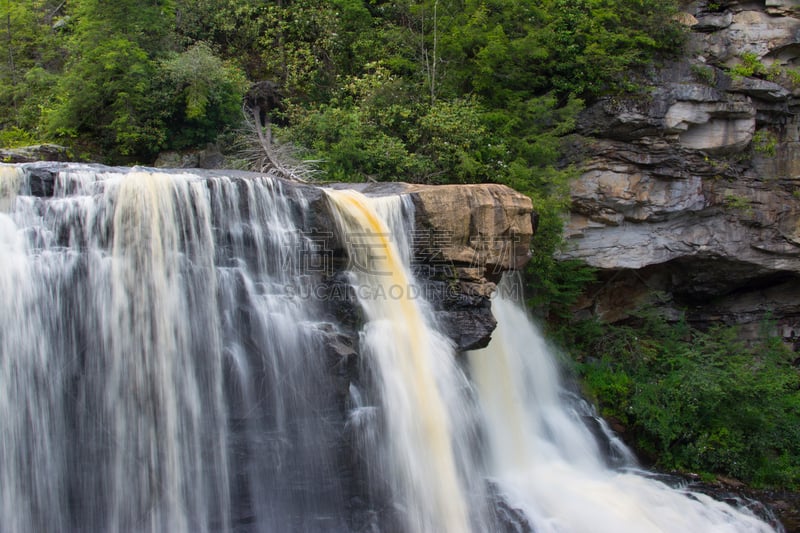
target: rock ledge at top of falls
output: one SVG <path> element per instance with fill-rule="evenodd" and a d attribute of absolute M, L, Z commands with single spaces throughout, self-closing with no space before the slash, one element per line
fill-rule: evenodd
<path fill-rule="evenodd" d="M 459 278 L 468 281 L 498 280 L 503 271 L 520 269 L 530 259 L 530 241 L 533 232 L 532 203 L 530 198 L 504 185 L 495 184 L 439 185 L 422 185 L 395 182 L 391 183 L 345 184 L 331 184 L 332 188 L 357 190 L 369 196 L 383 196 L 395 194 L 409 194 L 415 205 L 415 234 L 425 237 L 414 244 L 418 251 L 426 255 L 435 256 L 437 262 L 454 266 L 460 273 Z"/>
<path fill-rule="evenodd" d="M 414 254 L 412 268 L 419 278 L 443 325 L 460 352 L 485 347 L 496 324 L 489 301 L 503 272 L 522 268 L 530 257 L 530 243 L 534 228 L 534 215 L 530 198 L 506 186 L 497 184 L 446 185 L 424 185 L 400 183 L 372 183 L 368 184 L 337 184 L 332 187 L 355 189 L 365 194 L 379 196 L 403 193 L 410 195 L 415 207 L 415 228 L 412 245 Z"/>
<path fill-rule="evenodd" d="M 409 241 L 412 247 L 411 267 L 440 320 L 459 351 L 479 348 L 487 345 L 496 323 L 490 308 L 490 299 L 503 272 L 521 268 L 529 260 L 534 218 L 531 199 L 505 186 L 496 184 L 448 185 L 425 185 L 401 183 L 337 184 L 312 185 L 276 178 L 279 188 L 294 210 L 294 218 L 302 231 L 326 236 L 325 247 L 333 256 L 333 266 L 340 271 L 346 267 L 345 244 L 333 229 L 337 226 L 330 205 L 325 196 L 324 188 L 357 190 L 368 196 L 408 195 L 413 204 L 415 227 Z M 29 194 L 46 198 L 54 194 L 58 173 L 70 170 L 93 170 L 99 172 L 129 172 L 130 168 L 55 162 L 37 162 L 19 165 L 28 175 Z M 139 170 L 170 173 L 188 173 L 207 178 L 225 176 L 235 179 L 251 179 L 262 174 L 231 170 L 167 169 L 136 168 Z"/>
<path fill-rule="evenodd" d="M 572 207 L 566 231 L 568 242 L 565 257 L 580 258 L 599 269 L 601 283 L 582 301 L 583 310 L 610 321 L 625 318 L 629 309 L 643 301 L 676 303 L 700 323 L 756 324 L 770 312 L 787 331 L 800 331 L 800 313 L 794 300 L 797 290 L 786 290 L 787 285 L 800 287 L 800 92 L 795 67 L 800 58 L 800 2 L 772 0 L 766 2 L 736 1 L 708 2 L 700 1 L 682 3 L 684 12 L 677 18 L 692 29 L 682 58 L 665 65 L 652 74 L 653 88 L 649 92 L 629 97 L 606 98 L 590 106 L 579 118 L 578 133 L 572 142 L 571 159 L 582 166 L 582 175 L 571 185 Z M 754 59 L 760 66 L 749 76 L 736 74 L 731 68 Z M 769 306 L 757 304 L 765 291 L 771 295 Z"/>

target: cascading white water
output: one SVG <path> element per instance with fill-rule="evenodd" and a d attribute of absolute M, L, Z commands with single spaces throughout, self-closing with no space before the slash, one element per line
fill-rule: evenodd
<path fill-rule="evenodd" d="M 41 515 L 51 508 L 62 509 L 65 503 L 65 478 L 62 467 L 64 460 L 60 452 L 60 442 L 65 436 L 64 416 L 59 393 L 65 382 L 58 366 L 52 363 L 53 356 L 51 348 L 42 334 L 46 324 L 37 307 L 41 291 L 48 289 L 32 283 L 46 267 L 31 263 L 28 256 L 28 241 L 8 214 L 0 212 L 0 440 L 0 512 L 3 518 L 0 527 L 5 531 L 35 531 L 62 530 L 66 524 L 60 515 L 44 520 Z M 14 167 L 0 167 L 0 207 L 9 208 L 22 178 Z M 38 495 L 35 499 L 26 497 L 31 493 Z M 45 263 L 50 259 L 42 256 L 41 263 Z"/>
<path fill-rule="evenodd" d="M 488 348 L 469 353 L 470 370 L 477 388 L 486 427 L 490 476 L 509 505 L 523 513 L 534 531 L 579 533 L 618 532 L 768 532 L 774 529 L 746 511 L 736 509 L 702 494 L 675 489 L 631 469 L 612 469 L 606 465 L 591 433 L 565 399 L 555 358 L 541 335 L 522 309 L 508 295 L 514 292 L 509 286 L 501 287 L 492 302 L 492 310 L 499 323 Z"/>
<path fill-rule="evenodd" d="M 409 270 L 413 207 L 406 196 L 371 198 L 335 190 L 327 194 L 340 226 L 336 239 L 347 247 L 353 303 L 345 293 L 311 290 L 337 279 L 301 263 L 321 259 L 300 222 L 309 210 L 308 191 L 286 190 L 278 179 L 60 165 L 52 184 L 34 177 L 44 166 L 0 166 L 0 532 L 322 532 L 335 531 L 431 533 L 502 532 L 515 530 L 496 508 L 516 509 L 539 531 L 745 531 L 768 531 L 762 522 L 702 495 L 688 496 L 637 474 L 606 468 L 595 443 L 560 394 L 556 370 L 523 314 L 500 296 L 492 305 L 500 325 L 488 350 L 470 354 L 472 386 Z M 345 325 L 361 329 L 358 343 L 360 372 L 345 369 L 355 352 L 330 353 Z"/>
<path fill-rule="evenodd" d="M 304 245 L 292 218 L 303 209 L 303 198 L 289 198 L 272 178 L 238 179 L 63 165 L 48 195 L 32 195 L 34 165 L 26 170 L 0 165 L 0 425 L 0 531 L 16 533 L 62 531 L 326 531 L 345 528 L 345 508 L 336 440 L 341 430 L 332 420 L 342 417 L 324 358 L 325 329 L 313 302 L 288 292 L 297 275 L 288 259 Z"/>
<path fill-rule="evenodd" d="M 414 281 L 409 271 L 408 254 L 401 254 L 398 243 L 407 245 L 404 238 L 409 232 L 402 224 L 402 197 L 369 199 L 355 191 L 332 191 L 327 192 L 337 209 L 341 232 L 347 240 L 354 286 L 367 320 L 361 336 L 362 355 L 373 375 L 383 415 L 383 426 L 365 444 L 379 454 L 368 467 L 387 484 L 389 493 L 403 531 L 464 533 L 473 529 L 471 524 L 485 520 L 481 506 L 470 506 L 475 490 L 475 472 L 463 443 L 455 437 L 463 431 L 467 418 L 466 401 L 461 392 L 467 385 L 463 373 L 456 367 L 453 350 L 449 341 L 433 327 L 422 300 L 414 297 Z M 394 232 L 387 221 L 394 221 Z"/>

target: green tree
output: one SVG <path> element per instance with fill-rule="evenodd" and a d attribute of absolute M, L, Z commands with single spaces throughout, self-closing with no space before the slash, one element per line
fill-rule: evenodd
<path fill-rule="evenodd" d="M 0 142 L 7 144 L 23 144 L 31 142 L 42 135 L 39 129 L 41 108 L 47 104 L 50 92 L 55 83 L 62 64 L 63 51 L 60 46 L 58 36 L 60 21 L 60 2 L 41 0 L 3 0 L 0 4 L 0 59 L 5 67 L 0 70 Z"/>
<path fill-rule="evenodd" d="M 163 91 L 172 97 L 168 104 L 166 121 L 168 129 L 167 147 L 179 149 L 197 145 L 214 140 L 220 131 L 241 119 L 241 108 L 243 95 L 248 85 L 246 77 L 238 68 L 216 56 L 205 42 L 197 42 L 182 53 L 172 55 L 160 65 L 164 83 Z"/>
<path fill-rule="evenodd" d="M 262 52 L 260 41 L 267 27 L 266 13 L 270 3 L 262 0 L 176 0 L 176 36 L 179 47 L 188 48 L 196 42 L 205 42 L 212 46 L 221 56 L 237 63 L 246 73 L 250 79 L 259 80 L 267 77 L 261 58 Z"/>
<path fill-rule="evenodd" d="M 265 17 L 268 22 L 264 33 L 261 37 L 262 52 L 262 61 L 271 78 L 275 81 L 288 93 L 293 95 L 314 94 L 331 83 L 330 78 L 332 74 L 332 58 L 337 26 L 335 12 L 330 3 L 307 0 L 289 0 L 268 5 L 265 11 Z"/>
<path fill-rule="evenodd" d="M 156 89 L 158 61 L 169 49 L 175 6 L 168 0 L 144 3 L 132 0 L 109 2 L 98 0 L 77 0 L 70 6 L 74 21 L 68 45 L 69 55 L 64 74 L 59 80 L 54 103 L 46 118 L 49 133 L 57 137 L 78 139 L 114 158 L 125 157 L 148 158 L 164 145 L 167 137 L 161 96 Z"/>
<path fill-rule="evenodd" d="M 552 15 L 537 38 L 548 51 L 542 65 L 556 91 L 586 96 L 602 94 L 618 88 L 636 88 L 630 83 L 637 70 L 650 64 L 655 54 L 678 50 L 684 34 L 679 25 L 669 23 L 678 8 L 673 2 L 661 2 L 654 0 L 548 0 L 546 11 Z"/>
<path fill-rule="evenodd" d="M 759 341 L 750 346 L 740 342 L 735 328 L 717 327 L 705 332 L 692 328 L 682 321 L 671 323 L 654 310 L 644 309 L 638 312 L 633 323 L 625 325 L 599 324 L 593 321 L 582 322 L 564 338 L 578 359 L 578 367 L 588 391 L 599 403 L 604 415 L 615 418 L 627 427 L 627 435 L 639 452 L 663 468 L 736 477 L 752 484 L 797 488 L 800 484 L 800 392 L 800 375 L 792 364 L 796 355 L 766 328 Z"/>

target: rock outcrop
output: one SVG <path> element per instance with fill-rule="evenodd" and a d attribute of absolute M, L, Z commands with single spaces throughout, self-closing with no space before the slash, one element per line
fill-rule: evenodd
<path fill-rule="evenodd" d="M 489 299 L 503 272 L 521 268 L 530 259 L 530 243 L 533 231 L 532 204 L 530 198 L 505 186 L 496 184 L 456 185 L 441 185 L 435 186 L 399 183 L 335 184 L 336 188 L 354 188 L 368 195 L 408 194 L 413 202 L 415 214 L 415 228 L 411 243 L 413 248 L 412 268 L 421 282 L 424 293 L 433 304 L 442 322 L 460 351 L 485 347 L 496 324 L 491 312 Z"/>
<path fill-rule="evenodd" d="M 159 154 L 153 165 L 158 168 L 186 168 L 217 169 L 224 168 L 225 164 L 225 158 L 217 145 L 210 143 L 204 148 L 180 152 L 176 151 L 166 151 Z"/>
<path fill-rule="evenodd" d="M 686 3 L 679 20 L 692 28 L 685 57 L 656 72 L 653 91 L 645 96 L 604 99 L 583 112 L 573 150 L 575 160 L 583 165 L 583 174 L 572 186 L 573 207 L 567 227 L 569 246 L 564 256 L 582 258 L 599 269 L 601 282 L 581 302 L 582 311 L 611 321 L 624 319 L 631 308 L 643 302 L 656 303 L 670 313 L 673 306 L 689 309 L 689 318 L 699 324 L 721 322 L 747 325 L 753 332 L 768 314 L 777 321 L 782 334 L 793 341 L 800 321 L 796 297 L 800 282 L 800 122 L 797 115 L 800 92 L 800 71 L 794 66 L 800 57 L 800 2 L 769 0 L 762 2 L 735 1 Z"/>
<path fill-rule="evenodd" d="M 56 161 L 63 162 L 76 160 L 69 149 L 63 146 L 52 144 L 41 144 L 17 148 L 8 148 L 0 149 L 0 162 L 7 163 L 25 163 L 39 161 Z"/>

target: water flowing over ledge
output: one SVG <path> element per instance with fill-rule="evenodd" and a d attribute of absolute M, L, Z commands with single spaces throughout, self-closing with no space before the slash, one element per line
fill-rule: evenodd
<path fill-rule="evenodd" d="M 329 188 L 354 188 L 372 197 L 407 195 L 414 213 L 409 231 L 410 260 L 413 273 L 426 281 L 419 287 L 392 287 L 387 297 L 417 291 L 416 295 L 434 302 L 438 314 L 459 351 L 486 346 L 495 322 L 489 310 L 489 296 L 503 272 L 521 267 L 529 258 L 534 216 L 530 199 L 505 186 L 494 184 L 448 186 L 430 186 L 399 183 L 374 183 L 370 184 L 330 184 Z M 329 280 L 333 272 L 342 270 L 347 262 L 346 243 L 337 232 L 333 213 L 322 188 L 248 172 L 238 171 L 139 169 L 176 179 L 203 182 L 216 202 L 224 201 L 247 217 L 254 198 L 238 191 L 266 181 L 281 197 L 295 230 L 306 237 L 284 245 L 278 251 L 287 267 L 306 280 L 314 278 L 316 284 L 294 284 L 292 288 L 301 298 L 340 299 L 342 286 Z M 79 164 L 43 162 L 18 165 L 0 165 L 0 174 L 10 195 L 21 192 L 40 208 L 51 209 L 51 205 L 69 203 L 68 199 L 85 185 L 96 190 L 81 196 L 103 194 L 106 185 L 130 173 L 131 169 Z M 255 237 L 244 231 L 253 225 L 233 220 L 230 231 L 240 232 L 245 240 Z M 234 198 L 227 198 L 215 188 L 224 182 L 236 193 Z M 0 198 L 0 208 L 10 200 Z M 251 249 L 248 242 L 242 242 L 244 248 Z M 219 205 L 223 219 L 225 206 Z M 223 224 L 213 223 L 224 231 Z"/>
<path fill-rule="evenodd" d="M 253 174 L 172 172 L 50 163 L 0 167 L 0 494 L 1 532 L 63 531 L 309 531 L 395 532 L 581 531 L 576 513 L 593 526 L 607 522 L 609 530 L 770 531 L 769 527 L 743 511 L 608 467 L 559 382 L 530 325 L 503 299 L 488 299 L 503 271 L 524 264 L 531 230 L 530 201 L 499 185 L 441 188 L 396 184 L 361 186 L 362 193 L 320 189 Z M 501 325 L 487 352 L 457 358 L 458 351 L 485 346 L 495 323 L 493 309 Z M 517 363 L 511 378 L 498 382 L 491 374 Z M 512 403 L 493 403 L 497 385 Z"/>

